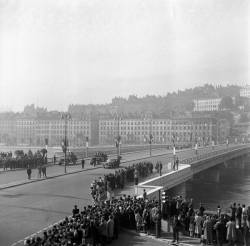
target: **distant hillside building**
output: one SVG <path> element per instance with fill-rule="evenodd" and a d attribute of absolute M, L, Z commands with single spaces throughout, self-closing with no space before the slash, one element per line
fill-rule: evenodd
<path fill-rule="evenodd" d="M 209 99 L 202 99 L 194 100 L 194 111 L 198 112 L 205 111 L 219 111 L 219 106 L 221 102 L 222 99 L 220 98 L 211 98 Z"/>
<path fill-rule="evenodd" d="M 250 122 L 240 122 L 242 123 L 238 123 L 234 125 L 233 130 L 237 132 L 238 134 L 239 140 L 242 141 L 242 139 L 249 141 L 250 141 Z"/>
<path fill-rule="evenodd" d="M 240 91 L 240 95 L 241 97 L 245 97 L 250 98 L 250 85 L 246 85 L 246 86 L 241 88 Z"/>

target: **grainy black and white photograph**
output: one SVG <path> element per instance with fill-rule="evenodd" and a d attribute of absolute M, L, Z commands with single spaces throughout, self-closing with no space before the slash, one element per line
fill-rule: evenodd
<path fill-rule="evenodd" d="M 250 246 L 250 14 L 250 0 L 0 0 L 0 246 L 206 246 Z"/>

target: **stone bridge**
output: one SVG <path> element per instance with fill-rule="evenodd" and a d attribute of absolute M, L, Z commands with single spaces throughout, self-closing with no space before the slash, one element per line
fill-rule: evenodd
<path fill-rule="evenodd" d="M 222 163 L 226 163 L 231 160 L 236 158 L 250 156 L 250 144 L 238 145 L 232 147 L 228 147 L 222 150 L 214 151 L 190 158 L 182 160 L 180 165 L 179 170 L 169 172 L 160 176 L 151 179 L 141 183 L 135 188 L 135 192 L 137 196 L 141 196 L 143 192 L 143 189 L 146 189 L 149 199 L 159 199 L 161 189 L 167 190 L 172 188 L 190 179 L 195 174 L 217 165 Z"/>

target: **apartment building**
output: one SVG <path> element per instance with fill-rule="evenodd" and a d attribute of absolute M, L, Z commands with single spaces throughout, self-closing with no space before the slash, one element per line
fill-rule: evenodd
<path fill-rule="evenodd" d="M 0 119 L 0 144 L 15 144 L 16 142 L 16 120 L 12 119 Z"/>
<path fill-rule="evenodd" d="M 240 95 L 241 97 L 245 97 L 250 98 L 250 85 L 247 85 L 243 87 L 240 89 Z"/>
<path fill-rule="evenodd" d="M 166 143 L 171 141 L 171 133 L 170 135 L 171 127 L 171 121 L 168 119 L 154 119 L 151 118 L 147 119 L 121 119 L 117 120 L 113 119 L 103 119 L 99 121 L 99 144 L 113 144 L 117 135 L 121 136 L 122 143 L 127 144 L 142 144 L 148 141 L 151 133 L 154 138 L 153 141 L 156 143 Z"/>
<path fill-rule="evenodd" d="M 219 106 L 221 102 L 221 98 L 211 98 L 209 99 L 202 99 L 194 100 L 194 108 L 193 110 L 197 112 L 208 111 L 219 111 Z"/>
<path fill-rule="evenodd" d="M 67 138 L 70 146 L 85 146 L 86 142 L 86 138 L 87 136 L 90 144 L 98 144 L 98 126 L 96 122 L 89 119 L 69 119 L 65 124 L 65 120 L 61 119 L 37 119 L 23 118 L 21 119 L 16 119 L 8 120 L 0 119 L 0 143 L 5 144 L 30 145 L 37 146 L 41 146 L 45 145 L 45 139 L 47 139 L 49 146 L 60 146 L 65 137 L 65 134 L 67 134 Z"/>
<path fill-rule="evenodd" d="M 214 118 L 200 117 L 188 118 L 164 119 L 155 119 L 151 118 L 147 119 L 121 119 L 117 120 L 113 119 L 104 119 L 99 121 L 99 144 L 114 144 L 117 136 L 121 136 L 121 142 L 125 144 L 139 144 L 148 143 L 150 135 L 152 135 L 154 143 L 170 145 L 175 144 L 181 146 L 188 146 L 197 142 L 200 145 L 210 144 L 212 141 L 217 142 L 225 141 L 229 134 L 229 128 L 225 126 L 228 121 L 221 121 Z"/>

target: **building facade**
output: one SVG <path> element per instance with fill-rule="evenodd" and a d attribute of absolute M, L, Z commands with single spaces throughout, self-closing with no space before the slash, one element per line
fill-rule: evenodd
<path fill-rule="evenodd" d="M 114 144 L 116 138 L 120 135 L 122 143 L 127 144 L 141 144 L 146 143 L 149 139 L 150 133 L 154 137 L 153 141 L 156 143 L 164 143 L 171 142 L 171 121 L 168 119 L 154 119 L 151 118 L 147 119 L 121 119 L 117 120 L 113 119 L 103 119 L 99 121 L 99 144 Z"/>
<path fill-rule="evenodd" d="M 151 118 L 147 119 L 124 119 L 120 120 L 110 119 L 104 119 L 99 121 L 99 144 L 114 144 L 118 135 L 121 139 L 122 144 L 145 144 L 149 142 L 150 134 L 153 138 L 153 143 L 170 145 L 174 144 L 183 147 L 193 145 L 197 143 L 200 145 L 208 145 L 213 141 L 217 143 L 225 141 L 229 135 L 230 131 L 229 123 L 225 120 L 216 120 L 215 118 L 200 117 L 188 118 L 164 119 L 155 119 Z"/>
<path fill-rule="evenodd" d="M 98 126 L 95 121 L 88 119 L 83 120 L 79 119 L 71 119 L 67 121 L 66 126 L 64 120 L 60 119 L 37 119 L 23 118 L 21 119 L 16 119 L 8 120 L 0 119 L 0 143 L 4 144 L 21 145 L 37 146 L 41 146 L 45 145 L 45 139 L 48 139 L 48 146 L 60 146 L 65 137 L 65 134 L 67 134 L 67 138 L 70 146 L 85 146 L 86 142 L 86 138 L 88 138 L 89 144 L 92 145 L 98 144 Z"/>
<path fill-rule="evenodd" d="M 104 145 L 114 145 L 119 136 L 122 144 L 148 144 L 151 136 L 154 144 L 159 144 L 174 145 L 185 147 L 191 146 L 197 143 L 200 145 L 206 145 L 212 142 L 225 142 L 229 135 L 230 131 L 230 126 L 227 120 L 218 120 L 214 118 L 204 117 L 198 117 L 163 119 L 165 118 L 157 119 L 149 116 L 148 118 L 134 119 L 80 119 L 73 118 L 68 120 L 58 119 L 38 119 L 24 118 L 4 120 L 6 119 L 0 119 L 0 144 L 4 144 L 38 146 L 45 146 L 45 138 L 50 146 L 60 146 L 66 135 L 70 146 L 85 146 L 87 138 L 90 145 L 95 145 L 99 144 Z"/>
<path fill-rule="evenodd" d="M 240 96 L 243 97 L 250 98 L 250 85 L 246 85 L 246 86 L 241 88 L 240 91 Z"/>
<path fill-rule="evenodd" d="M 220 108 L 219 107 L 221 102 L 221 98 L 211 98 L 209 99 L 202 99 L 194 100 L 194 111 L 198 112 L 207 111 L 219 111 Z"/>

